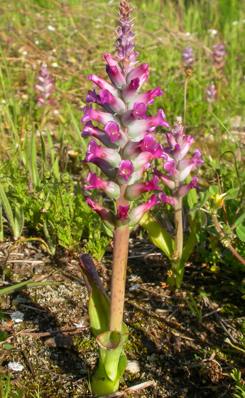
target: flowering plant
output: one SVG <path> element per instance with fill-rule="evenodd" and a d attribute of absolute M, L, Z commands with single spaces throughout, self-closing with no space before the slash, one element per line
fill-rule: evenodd
<path fill-rule="evenodd" d="M 141 225 L 147 230 L 150 237 L 154 244 L 158 247 L 167 255 L 171 262 L 172 266 L 168 273 L 168 283 L 170 287 L 174 289 L 180 287 L 183 279 L 185 263 L 192 251 L 195 241 L 195 234 L 193 229 L 184 245 L 183 214 L 183 197 L 192 189 L 197 187 L 198 180 L 195 175 L 187 184 L 186 181 L 189 177 L 190 173 L 203 163 L 200 150 L 196 149 L 191 157 L 187 155 L 195 139 L 190 135 L 185 135 L 181 118 L 177 118 L 176 124 L 172 130 L 166 134 L 167 143 L 162 156 L 164 164 L 164 173 L 157 171 L 155 173 L 163 184 L 173 193 L 167 197 L 165 193 L 161 193 L 160 197 L 164 203 L 168 203 L 173 206 L 174 212 L 175 235 L 174 239 L 150 214 L 146 214 L 141 220 Z"/>
<path fill-rule="evenodd" d="M 135 206 L 133 202 L 146 192 L 156 192 L 161 189 L 158 184 L 160 178 L 154 174 L 153 160 L 161 159 L 164 154 L 163 148 L 156 140 L 154 132 L 158 126 L 168 127 L 164 112 L 161 108 L 155 116 L 148 116 L 147 111 L 148 106 L 152 104 L 155 97 L 162 95 L 162 90 L 158 87 L 143 93 L 140 90 L 149 77 L 149 66 L 145 64 L 137 65 L 137 54 L 134 47 L 134 37 L 130 15 L 131 9 L 127 0 L 120 0 L 118 35 L 116 43 L 116 57 L 105 53 L 106 71 L 111 83 L 93 74 L 89 75 L 89 79 L 98 88 L 88 92 L 86 100 L 88 104 L 84 109 L 82 120 L 84 124 L 83 136 L 91 138 L 87 148 L 85 162 L 95 164 L 105 177 L 89 171 L 85 185 L 85 192 L 87 204 L 113 229 L 113 257 L 111 287 L 111 295 L 109 300 L 103 289 L 92 260 L 86 255 L 81 255 L 81 265 L 90 288 L 89 314 L 91 326 L 100 348 L 99 363 L 91 382 L 92 393 L 99 395 L 106 395 L 118 390 L 120 378 L 126 368 L 126 359 L 123 349 L 128 333 L 127 328 L 123 321 L 123 315 L 126 273 L 130 228 L 138 224 L 143 215 L 161 201 L 168 202 L 168 196 L 160 196 L 155 193 L 146 201 Z M 93 199 L 92 191 L 97 195 L 98 191 L 102 191 L 102 196 L 106 196 L 111 199 L 113 205 L 109 206 Z M 145 171 L 152 171 L 153 177 L 145 182 Z M 102 109 L 95 109 L 92 104 L 97 104 Z"/>

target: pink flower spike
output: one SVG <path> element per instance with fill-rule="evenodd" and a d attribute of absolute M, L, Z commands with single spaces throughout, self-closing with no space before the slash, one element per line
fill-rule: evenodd
<path fill-rule="evenodd" d="M 112 143 L 114 143 L 120 140 L 122 136 L 121 135 L 120 131 L 119 126 L 117 123 L 113 122 L 108 122 L 105 126 L 104 130 L 107 135 Z"/>
<path fill-rule="evenodd" d="M 179 188 L 178 192 L 179 196 L 183 197 L 184 196 L 190 191 L 188 190 L 190 190 L 197 187 L 198 185 L 198 178 L 195 176 L 194 176 L 189 184 L 183 185 Z"/>
<path fill-rule="evenodd" d="M 101 89 L 105 89 L 109 91 L 112 95 L 117 96 L 118 94 L 117 90 L 110 84 L 103 79 L 94 74 L 92 74 L 88 76 L 88 79 L 98 86 Z"/>
<path fill-rule="evenodd" d="M 109 77 L 112 82 L 117 88 L 121 89 L 126 85 L 126 81 L 121 69 L 119 65 L 113 58 L 111 55 L 111 54 L 106 53 L 108 54 L 104 54 L 104 58 L 107 63 L 106 70 Z"/>
<path fill-rule="evenodd" d="M 39 106 L 52 105 L 53 101 L 51 98 L 51 96 L 55 88 L 54 84 L 54 80 L 51 75 L 50 75 L 46 64 L 42 64 L 37 78 L 37 83 L 35 87 L 37 94 L 37 105 Z"/>
<path fill-rule="evenodd" d="M 129 205 L 125 206 L 119 205 L 121 206 L 118 206 L 117 212 L 117 216 L 119 220 L 124 220 L 128 218 Z"/>
<path fill-rule="evenodd" d="M 129 160 L 122 160 L 120 163 L 118 173 L 118 177 L 124 182 L 128 182 L 134 170 L 133 163 Z"/>
<path fill-rule="evenodd" d="M 137 79 L 139 79 L 139 88 L 146 82 L 149 76 L 149 65 L 147 64 L 142 64 L 132 70 L 128 75 L 127 78 L 127 82 L 130 84 L 132 80 Z"/>
<path fill-rule="evenodd" d="M 102 219 L 112 224 L 114 224 L 114 217 L 110 211 L 104 208 L 99 204 L 92 200 L 91 198 L 87 197 L 86 200 L 86 202 L 90 208 L 91 207 L 97 214 L 99 214 Z"/>
<path fill-rule="evenodd" d="M 96 121 L 100 123 L 105 124 L 110 121 L 116 121 L 112 114 L 96 110 L 91 107 L 87 106 L 84 109 L 84 115 L 82 118 L 82 122 L 85 123 L 91 121 Z"/>
<path fill-rule="evenodd" d="M 159 203 L 159 199 L 158 199 L 157 195 L 152 195 L 152 197 L 146 202 L 145 203 L 138 206 L 131 211 L 129 215 L 130 223 L 131 226 L 139 223 L 140 220 L 146 212 L 147 212 L 152 208 Z"/>
<path fill-rule="evenodd" d="M 171 204 L 169 205 L 175 206 L 177 202 L 176 198 L 166 195 L 165 193 L 161 193 L 160 195 L 159 193 L 159 199 L 160 199 L 162 203 L 167 204 Z"/>

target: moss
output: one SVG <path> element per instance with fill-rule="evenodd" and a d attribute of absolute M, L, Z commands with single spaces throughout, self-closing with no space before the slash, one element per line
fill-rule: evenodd
<path fill-rule="evenodd" d="M 96 350 L 98 348 L 96 342 L 96 340 L 92 337 L 87 337 L 76 336 L 73 340 L 74 345 L 77 350 L 82 353 Z"/>

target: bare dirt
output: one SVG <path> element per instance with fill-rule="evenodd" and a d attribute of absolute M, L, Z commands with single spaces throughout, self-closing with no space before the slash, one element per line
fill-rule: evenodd
<path fill-rule="evenodd" d="M 132 395 L 125 392 L 124 396 L 155 398 L 159 397 L 198 398 L 206 397 L 219 398 L 232 396 L 234 384 L 230 376 L 231 369 L 238 368 L 244 376 L 244 338 L 242 332 L 245 316 L 240 293 L 236 285 L 236 280 L 223 270 L 217 274 L 211 272 L 207 264 L 188 263 L 183 289 L 173 294 L 165 284 L 166 278 L 167 264 L 162 255 L 144 240 L 131 241 L 129 261 L 125 310 L 125 319 L 130 331 L 130 337 L 126 349 L 130 365 L 121 385 L 122 391 L 128 387 L 152 380 L 153 385 Z M 87 312 L 87 293 L 78 264 L 78 254 L 59 252 L 55 258 L 48 256 L 41 247 L 33 243 L 15 244 L 8 242 L 0 246 L 0 260 L 5 273 L 5 281 L 15 282 L 28 279 L 52 281 L 56 283 L 40 287 L 21 290 L 9 296 L 1 296 L 1 305 L 3 317 L 1 329 L 8 333 L 8 338 L 1 345 L 8 343 L 12 344 L 12 349 L 2 349 L 0 357 L 0 373 L 1 379 L 9 374 L 15 389 L 21 388 L 25 398 L 37 397 L 34 392 L 39 391 L 42 398 L 64 398 L 91 397 L 88 381 L 96 362 L 96 344 L 90 333 Z M 107 253 L 102 264 L 98 264 L 98 269 L 108 288 L 110 278 L 111 254 Z M 24 367 L 23 371 L 17 372 L 7 369 L 10 361 L 20 362 Z M 21 311 L 24 315 L 24 322 L 16 323 L 11 320 L 11 314 L 15 311 Z"/>

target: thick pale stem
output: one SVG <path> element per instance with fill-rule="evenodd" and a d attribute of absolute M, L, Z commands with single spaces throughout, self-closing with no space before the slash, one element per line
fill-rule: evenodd
<path fill-rule="evenodd" d="M 111 289 L 111 295 L 110 318 L 110 331 L 116 331 L 121 332 L 123 319 L 124 302 L 125 292 L 126 279 L 126 275 L 128 256 L 129 232 L 129 227 L 127 224 L 116 227 L 114 234 L 113 262 L 112 274 Z"/>
<path fill-rule="evenodd" d="M 183 250 L 183 225 L 182 206 L 182 197 L 179 197 L 175 206 L 175 245 L 174 260 L 178 261 L 181 259 Z"/>

